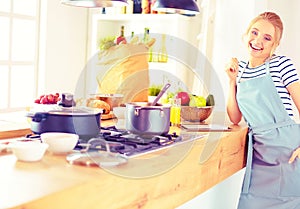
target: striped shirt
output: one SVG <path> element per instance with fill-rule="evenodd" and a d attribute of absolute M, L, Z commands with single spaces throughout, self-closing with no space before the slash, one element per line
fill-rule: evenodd
<path fill-rule="evenodd" d="M 286 87 L 291 84 L 299 80 L 299 75 L 298 77 L 297 71 L 293 63 L 288 57 L 284 56 L 274 56 L 270 61 L 270 74 L 275 85 L 278 93 L 290 117 L 293 117 L 293 113 L 292 102 L 290 95 Z M 249 68 L 247 62 L 241 61 L 239 63 L 239 75 L 245 67 L 244 73 L 242 75 L 241 79 L 246 80 L 244 79 L 249 79 L 262 76 L 266 74 L 266 68 L 264 64 L 254 68 Z"/>

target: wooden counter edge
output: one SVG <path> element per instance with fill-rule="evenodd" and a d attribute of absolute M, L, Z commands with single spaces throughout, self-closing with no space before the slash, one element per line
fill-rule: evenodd
<path fill-rule="evenodd" d="M 32 133 L 30 129 L 28 128 L 20 128 L 22 129 L 10 130 L 0 131 L 0 140 L 2 139 L 6 139 L 20 137 L 27 136 L 25 135 L 30 134 Z"/>
<path fill-rule="evenodd" d="M 183 204 L 189 200 L 197 196 L 237 172 L 245 166 L 245 145 L 247 129 L 242 127 L 241 130 L 234 131 L 230 134 L 226 133 L 218 145 L 213 156 L 205 162 L 195 166 L 191 163 L 199 160 L 199 153 L 203 148 L 203 143 L 199 143 L 194 146 L 186 158 L 177 166 L 168 172 L 156 177 L 143 179 L 142 180 L 126 179 L 114 176 L 108 176 L 97 181 L 93 178 L 85 183 L 77 185 L 41 198 L 37 200 L 21 205 L 15 208 L 27 208 L 34 209 L 42 208 L 46 209 L 50 208 L 79 209 L 88 208 L 92 209 L 101 208 L 119 209 L 122 208 L 126 209 L 139 208 L 160 208 L 171 209 Z M 237 140 L 231 143 L 231 140 Z"/>

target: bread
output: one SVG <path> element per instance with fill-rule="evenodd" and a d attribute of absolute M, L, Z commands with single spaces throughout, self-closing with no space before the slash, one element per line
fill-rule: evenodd
<path fill-rule="evenodd" d="M 87 101 L 87 105 L 88 107 L 97 108 L 103 109 L 103 114 L 109 114 L 111 110 L 110 107 L 110 105 L 104 101 L 96 99 L 90 99 Z"/>

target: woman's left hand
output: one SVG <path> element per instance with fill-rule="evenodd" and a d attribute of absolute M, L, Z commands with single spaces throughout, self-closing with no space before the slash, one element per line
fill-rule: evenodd
<path fill-rule="evenodd" d="M 289 158 L 289 163 L 295 162 L 293 161 L 297 158 L 296 157 L 300 158 L 300 147 L 296 149 L 293 153 L 290 159 Z"/>

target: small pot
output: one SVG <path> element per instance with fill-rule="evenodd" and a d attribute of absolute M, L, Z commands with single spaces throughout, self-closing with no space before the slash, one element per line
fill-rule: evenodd
<path fill-rule="evenodd" d="M 126 103 L 126 128 L 129 132 L 140 135 L 155 135 L 168 134 L 170 127 L 170 106 L 165 106 L 158 104 L 155 106 L 151 106 L 151 103 L 143 102 L 137 102 L 133 103 Z"/>
<path fill-rule="evenodd" d="M 62 107 L 56 110 L 51 110 L 47 112 L 42 112 L 28 113 L 27 116 L 31 118 L 31 129 L 34 133 L 39 134 L 47 132 L 57 132 L 74 133 L 78 135 L 82 138 L 88 138 L 93 137 L 99 134 L 101 126 L 100 121 L 102 109 L 95 110 L 90 108 L 82 108 L 70 107 L 68 108 Z"/>

